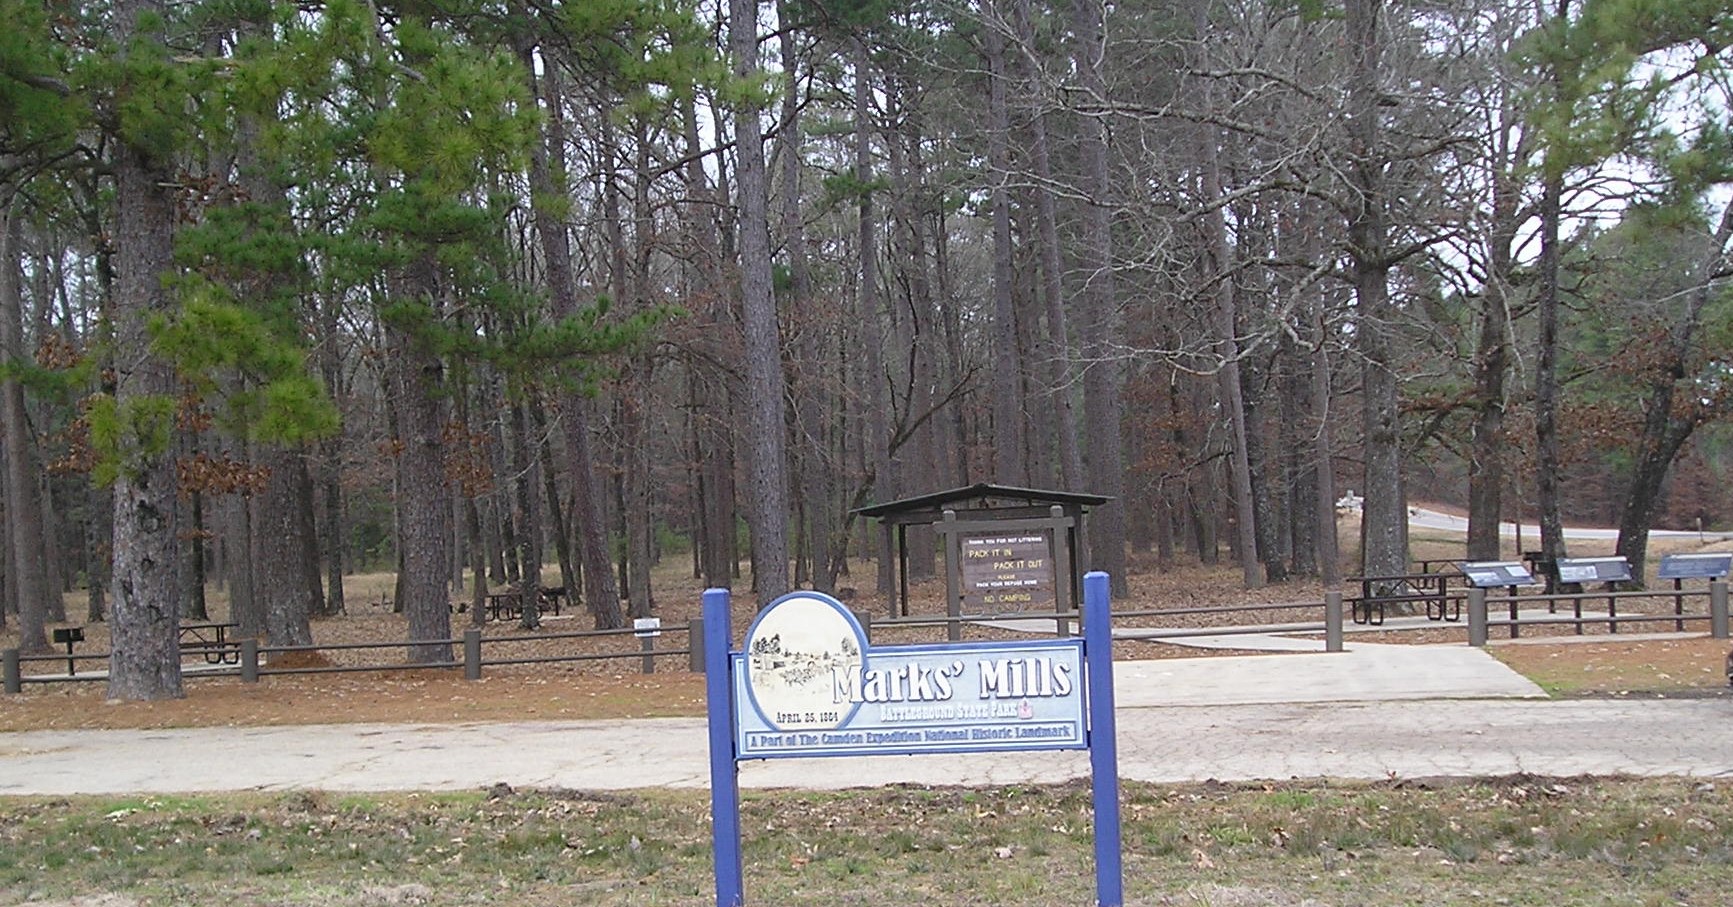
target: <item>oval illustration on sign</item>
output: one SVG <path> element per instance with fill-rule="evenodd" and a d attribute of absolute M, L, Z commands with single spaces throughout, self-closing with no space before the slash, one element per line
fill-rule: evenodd
<path fill-rule="evenodd" d="M 839 676 L 845 685 L 861 669 L 866 645 L 865 635 L 855 617 L 838 601 L 822 593 L 796 592 L 773 601 L 755 620 L 745 639 L 745 682 L 752 704 L 766 723 L 780 730 L 833 729 L 845 723 L 859 706 L 835 694 Z"/>

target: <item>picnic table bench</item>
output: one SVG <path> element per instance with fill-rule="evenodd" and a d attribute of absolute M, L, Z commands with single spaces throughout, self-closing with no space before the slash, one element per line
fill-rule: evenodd
<path fill-rule="evenodd" d="M 1461 600 L 1450 597 L 1449 586 L 1452 575 L 1460 578 L 1460 574 L 1436 573 L 1429 572 L 1386 576 L 1350 577 L 1349 581 L 1360 583 L 1361 595 L 1351 601 L 1353 621 L 1359 624 L 1380 625 L 1384 623 L 1387 605 L 1420 602 L 1425 603 L 1428 620 L 1456 622 L 1461 620 Z"/>
<path fill-rule="evenodd" d="M 238 664 L 240 660 L 240 641 L 229 638 L 229 632 L 237 627 L 234 622 L 206 622 L 182 623 L 179 628 L 179 640 L 182 653 L 202 654 L 207 664 Z"/>
<path fill-rule="evenodd" d="M 524 605 L 523 601 L 524 593 L 520 590 L 509 590 L 501 592 L 486 594 L 484 606 L 490 620 L 512 620 L 522 616 Z M 560 614 L 562 608 L 566 603 L 566 589 L 562 586 L 557 587 L 544 587 L 538 590 L 537 599 L 538 612 Z"/>

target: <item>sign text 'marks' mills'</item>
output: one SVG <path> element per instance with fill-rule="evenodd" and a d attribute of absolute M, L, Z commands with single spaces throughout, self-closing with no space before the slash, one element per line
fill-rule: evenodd
<path fill-rule="evenodd" d="M 961 565 L 962 595 L 965 605 L 992 611 L 1018 610 L 1052 601 L 1054 589 L 1054 571 L 1048 537 L 1040 532 L 1008 535 L 966 536 L 961 541 Z"/>

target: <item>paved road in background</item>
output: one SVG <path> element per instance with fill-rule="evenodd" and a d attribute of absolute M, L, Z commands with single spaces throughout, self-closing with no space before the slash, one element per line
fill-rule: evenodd
<path fill-rule="evenodd" d="M 1609 774 L 1733 777 L 1733 698 L 1625 701 L 1554 701 L 1484 652 L 1460 646 L 1351 646 L 1348 653 L 1120 662 L 1116 667 L 1121 775 L 1127 779 L 1160 782 L 1328 777 L 1362 779 L 1530 773 L 1550 775 Z M 438 725 L 329 725 L 296 727 L 0 733 L 0 795 L 311 789 L 342 790 L 458 790 L 493 785 L 594 789 L 699 788 L 708 784 L 705 727 L 701 718 Z M 1056 781 L 1088 774 L 1084 753 L 1015 754 L 791 760 L 745 763 L 740 776 L 744 786 L 824 789 L 889 784 L 974 785 Z"/>
<path fill-rule="evenodd" d="M 1469 524 L 1466 517 L 1416 507 L 1410 509 L 1410 527 L 1466 533 Z M 1670 539 L 1700 540 L 1705 543 L 1733 541 L 1733 533 L 1704 532 L 1656 529 L 1649 532 L 1651 540 Z M 1569 540 L 1616 540 L 1620 530 L 1605 528 L 1564 527 L 1564 535 Z M 1538 528 L 1532 523 L 1525 527 L 1511 522 L 1500 523 L 1500 535 L 1513 538 L 1523 532 L 1538 545 Z"/>

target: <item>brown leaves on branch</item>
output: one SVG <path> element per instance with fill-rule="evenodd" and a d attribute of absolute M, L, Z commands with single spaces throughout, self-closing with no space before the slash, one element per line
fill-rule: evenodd
<path fill-rule="evenodd" d="M 176 463 L 179 492 L 184 496 L 196 493 L 221 495 L 239 493 L 251 495 L 263 491 L 271 473 L 268 467 L 234 459 L 224 456 L 213 456 L 202 452 L 192 456 L 179 458 Z"/>
<path fill-rule="evenodd" d="M 60 333 L 49 330 L 43 337 L 38 346 L 35 357 L 37 365 L 44 369 L 63 371 L 75 368 L 82 362 L 83 357 L 82 352 Z"/>
<path fill-rule="evenodd" d="M 453 421 L 446 424 L 443 434 L 447 455 L 445 466 L 448 480 L 461 489 L 464 496 L 473 498 L 490 492 L 494 486 L 494 478 L 489 451 L 490 437 L 486 432 L 473 432 L 461 423 Z"/>

